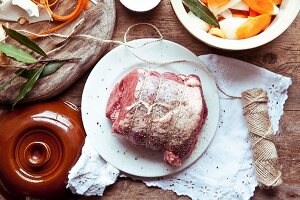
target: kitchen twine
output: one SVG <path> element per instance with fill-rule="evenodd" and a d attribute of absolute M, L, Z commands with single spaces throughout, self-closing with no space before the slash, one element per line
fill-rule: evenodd
<path fill-rule="evenodd" d="M 273 131 L 268 112 L 268 107 L 267 105 L 268 101 L 267 92 L 261 89 L 255 88 L 242 92 L 242 97 L 233 96 L 229 95 L 222 90 L 218 84 L 216 85 L 219 91 L 231 99 L 242 99 L 244 104 L 243 113 L 246 119 L 248 125 L 251 142 L 256 174 L 261 187 L 267 188 L 277 186 L 282 183 L 281 174 L 278 164 L 278 157 L 275 145 L 275 139 Z M 52 36 L 66 39 L 58 43 L 56 48 L 46 53 L 52 54 L 62 49 L 66 45 L 69 38 L 83 38 L 105 43 L 119 45 L 125 45 L 132 54 L 138 59 L 146 63 L 163 67 L 162 66 L 178 63 L 190 63 L 202 68 L 208 73 L 211 78 L 215 79 L 210 71 L 205 66 L 202 62 L 196 62 L 188 60 L 178 60 L 162 63 L 146 60 L 136 55 L 131 49 L 137 49 L 154 42 L 158 42 L 163 40 L 163 36 L 157 27 L 149 23 L 138 23 L 130 26 L 125 33 L 123 41 L 107 40 L 84 34 L 75 34 L 78 27 L 84 22 L 84 17 L 73 27 L 69 35 L 65 35 L 56 33 L 51 33 L 43 35 L 38 34 L 25 30 L 19 30 L 19 31 L 43 38 Z M 150 26 L 152 28 L 159 34 L 159 38 L 143 44 L 139 46 L 132 46 L 128 44 L 127 38 L 133 28 L 142 25 Z"/>
<path fill-rule="evenodd" d="M 277 186 L 282 184 L 281 173 L 279 169 L 278 162 L 278 157 L 276 149 L 274 142 L 275 138 L 271 122 L 269 118 L 268 111 L 268 105 L 267 107 L 268 99 L 267 92 L 263 90 L 258 88 L 253 89 L 242 92 L 242 99 L 244 104 L 243 111 L 245 117 L 248 125 L 250 138 L 251 141 L 256 174 L 260 183 L 260 186 L 264 187 Z"/>

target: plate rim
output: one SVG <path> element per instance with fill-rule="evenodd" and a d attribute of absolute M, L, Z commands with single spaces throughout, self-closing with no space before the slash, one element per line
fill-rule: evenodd
<path fill-rule="evenodd" d="M 117 166 L 101 156 L 101 155 L 95 146 L 93 142 L 91 142 L 91 144 L 100 157 L 108 163 L 115 167 L 121 171 L 135 176 L 144 177 L 156 177 L 167 176 L 176 173 L 180 172 L 187 168 L 197 161 L 205 152 L 209 146 L 213 139 L 217 128 L 220 116 L 220 105 L 219 96 L 217 88 L 215 79 L 212 76 L 212 75 L 205 70 L 205 67 L 200 70 L 204 70 L 208 76 L 216 84 L 212 84 L 216 93 L 215 93 L 218 100 L 216 101 L 218 105 L 216 106 L 218 109 L 217 116 L 217 120 L 215 126 L 214 126 L 212 135 L 210 138 L 206 147 L 203 151 L 197 158 L 187 165 L 173 172 L 167 174 L 157 175 L 151 175 L 143 174 L 143 175 L 126 170 L 121 169 Z M 84 129 L 85 129 L 87 137 L 90 138 L 86 126 L 87 126 L 85 112 L 85 102 L 84 104 L 87 88 L 87 83 L 88 83 L 92 73 L 97 69 L 97 67 L 101 66 L 102 59 L 112 52 L 113 51 L 117 51 L 125 46 L 126 45 L 120 45 L 113 49 L 104 56 L 98 62 L 92 70 L 85 84 L 82 95 L 81 106 L 82 112 L 81 112 Z M 163 39 L 162 42 L 166 42 L 179 47 L 183 49 L 188 52 L 195 57 L 199 63 L 204 65 L 203 63 L 195 54 L 185 47 L 175 42 L 169 40 Z M 133 43 L 137 43 L 139 46 L 140 42 L 142 42 L 146 43 L 150 41 L 157 40 L 157 38 L 142 38 L 134 40 L 128 42 L 127 44 L 129 45 Z M 150 42 L 151 45 L 154 42 Z M 198 66 L 194 66 L 197 67 L 198 69 Z M 163 158 L 162 161 L 163 163 Z"/>

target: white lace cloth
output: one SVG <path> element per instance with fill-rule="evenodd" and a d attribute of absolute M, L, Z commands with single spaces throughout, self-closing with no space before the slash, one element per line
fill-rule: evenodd
<path fill-rule="evenodd" d="M 256 186 L 258 185 L 252 163 L 252 157 L 251 146 L 248 137 L 248 129 L 242 111 L 242 100 L 237 100 L 229 99 L 220 92 L 220 118 L 217 130 L 212 142 L 206 151 L 197 162 L 185 170 L 179 173 L 168 177 L 147 179 L 139 177 L 131 177 L 134 179 L 142 180 L 148 186 L 156 186 L 166 190 L 171 190 L 175 192 L 179 195 L 186 195 L 194 199 L 205 199 L 209 200 L 222 199 L 248 199 L 252 196 Z M 291 79 L 271 72 L 251 64 L 234 59 L 215 55 L 203 55 L 198 58 L 204 62 L 215 78 L 219 86 L 227 93 L 234 96 L 240 96 L 242 91 L 256 87 L 267 89 L 269 98 L 269 113 L 272 123 L 274 131 L 278 132 L 279 121 L 283 112 L 283 107 L 287 97 L 287 90 L 291 83 Z M 119 175 L 119 171 L 104 161 L 92 148 L 87 138 L 82 154 L 79 160 L 69 173 L 69 177 L 68 186 L 74 193 L 86 195 L 102 195 L 106 186 L 113 184 Z M 126 174 L 121 174 L 121 176 L 131 176 Z"/>

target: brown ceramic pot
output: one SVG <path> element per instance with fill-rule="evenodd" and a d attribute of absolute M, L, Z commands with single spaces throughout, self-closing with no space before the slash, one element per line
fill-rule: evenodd
<path fill-rule="evenodd" d="M 12 196 L 17 198 L 29 196 L 43 198 L 51 198 L 61 196 L 66 190 L 67 176 L 69 171 L 79 158 L 83 144 L 85 135 L 81 120 L 79 109 L 75 106 L 68 102 L 58 101 L 52 102 L 40 103 L 15 110 L 7 113 L 0 118 L 0 182 L 4 190 Z"/>

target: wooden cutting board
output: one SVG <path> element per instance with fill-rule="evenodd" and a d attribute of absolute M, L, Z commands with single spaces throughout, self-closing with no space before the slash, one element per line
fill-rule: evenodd
<path fill-rule="evenodd" d="M 71 38 L 63 48 L 54 54 L 50 54 L 50 58 L 68 59 L 69 58 L 81 58 L 81 60 L 75 63 L 67 63 L 55 73 L 42 79 L 38 80 L 33 89 L 22 102 L 31 102 L 46 99 L 54 96 L 62 92 L 72 84 L 97 62 L 110 45 L 108 44 L 93 40 L 75 38 Z M 68 36 L 78 21 L 84 18 L 84 23 L 77 28 L 75 34 L 88 34 L 103 39 L 111 39 L 113 32 L 116 17 L 115 4 L 114 0 L 102 0 L 96 5 L 90 3 L 90 7 L 76 20 L 63 29 L 62 29 L 57 32 Z M 0 103 L 12 103 L 18 93 L 21 85 L 27 80 L 21 77 L 14 80 L 11 85 L 7 87 L 4 91 L 0 92 Z M 10 23 L 10 27 L 17 30 L 26 29 L 32 32 L 38 32 L 47 29 L 49 22 L 40 22 L 35 24 L 21 25 L 17 23 Z M 62 41 L 62 38 L 54 37 L 48 37 L 46 38 L 37 39 L 36 42 L 47 52 L 55 48 L 55 45 Z M 18 63 L 12 62 L 10 67 L 0 67 L 0 84 L 4 83 L 5 81 L 14 76 L 16 69 L 14 66 L 21 65 Z M 73 8 L 69 6 L 69 1 L 61 1 L 62 5 L 58 7 L 56 12 L 60 13 L 65 12 L 70 12 Z M 10 43 L 14 41 L 8 39 L 7 42 Z M 27 67 L 23 63 L 21 67 Z M 39 55 L 35 54 L 33 55 L 37 57 Z"/>

